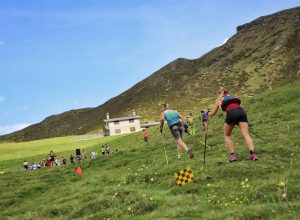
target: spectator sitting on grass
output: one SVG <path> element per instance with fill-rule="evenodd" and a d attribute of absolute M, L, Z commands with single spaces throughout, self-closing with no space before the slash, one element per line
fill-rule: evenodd
<path fill-rule="evenodd" d="M 97 155 L 97 152 L 93 151 L 91 153 L 91 159 L 96 159 Z"/>
<path fill-rule="evenodd" d="M 82 159 L 86 159 L 87 154 L 85 150 L 83 148 L 82 150 Z"/>
<path fill-rule="evenodd" d="M 56 157 L 55 158 L 55 164 L 56 166 L 60 166 L 61 165 L 61 161 Z"/>
<path fill-rule="evenodd" d="M 62 155 L 62 164 L 65 165 L 66 165 L 66 160 Z"/>
<path fill-rule="evenodd" d="M 32 166 L 32 170 L 34 170 L 38 169 L 37 165 L 38 164 L 34 163 L 30 166 Z"/>

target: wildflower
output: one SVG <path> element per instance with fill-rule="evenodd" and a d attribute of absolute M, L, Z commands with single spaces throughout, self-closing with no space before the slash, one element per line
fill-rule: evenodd
<path fill-rule="evenodd" d="M 287 195 L 286 194 L 285 192 L 283 195 L 282 193 L 282 198 L 284 198 L 285 199 Z"/>
<path fill-rule="evenodd" d="M 285 186 L 285 182 L 284 181 L 280 181 L 278 184 L 278 186 L 284 187 Z"/>
<path fill-rule="evenodd" d="M 126 210 L 131 211 L 131 207 L 127 207 L 129 208 Z"/>
<path fill-rule="evenodd" d="M 152 197 L 149 198 L 151 202 L 153 199 Z"/>
<path fill-rule="evenodd" d="M 249 184 L 247 184 L 248 180 L 248 178 L 246 178 L 244 182 L 243 180 L 241 183 L 242 188 L 248 188 L 249 186 Z"/>
<path fill-rule="evenodd" d="M 207 187 L 210 187 L 212 185 L 209 183 L 208 182 Z"/>
<path fill-rule="evenodd" d="M 154 180 L 154 178 L 149 179 L 151 180 L 152 183 Z"/>

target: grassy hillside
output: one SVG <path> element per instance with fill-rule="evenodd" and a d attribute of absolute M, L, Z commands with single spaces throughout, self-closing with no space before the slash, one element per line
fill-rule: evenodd
<path fill-rule="evenodd" d="M 196 157 L 191 161 L 186 154 L 181 161 L 177 161 L 174 141 L 165 127 L 166 138 L 161 135 L 156 127 L 149 130 L 151 139 L 149 145 L 144 144 L 141 133 L 110 139 L 95 139 L 91 142 L 77 143 L 80 147 L 84 146 L 88 151 L 96 150 L 100 153 L 99 145 L 105 141 L 109 143 L 112 149 L 119 149 L 118 153 L 108 157 L 100 157 L 94 161 L 87 160 L 82 163 L 83 172 L 82 176 L 75 176 L 75 166 L 57 167 L 28 172 L 21 171 L 19 167 L 22 162 L 21 158 L 13 159 L 16 154 L 13 148 L 9 145 L 1 144 L 0 149 L 8 155 L 2 158 L 0 165 L 0 170 L 5 172 L 0 177 L 0 219 L 7 219 L 297 219 L 300 214 L 300 165 L 299 161 L 300 145 L 300 119 L 299 115 L 300 89 L 300 83 L 295 83 L 248 99 L 243 102 L 249 113 L 249 117 L 253 130 L 266 139 L 266 143 L 252 135 L 256 143 L 259 160 L 255 162 L 249 160 L 249 154 L 237 128 L 234 133 L 234 140 L 237 150 L 238 162 L 232 164 L 227 161 L 227 152 L 223 142 L 222 132 L 223 118 L 221 114 L 211 119 L 208 139 L 207 164 L 203 167 L 203 134 L 198 130 L 196 137 L 185 137 L 185 141 L 194 148 Z M 67 142 L 73 145 L 73 140 L 62 138 L 37 142 L 21 143 L 16 145 L 16 149 L 21 149 L 24 145 L 41 146 L 36 156 L 31 157 L 31 149 L 27 147 L 22 149 L 22 154 L 29 160 L 35 160 L 49 151 L 50 147 L 63 145 Z M 180 187 L 175 184 L 174 173 L 187 166 L 191 166 L 197 178 L 196 182 Z M 170 165 L 166 165 L 163 147 L 166 147 Z"/>
<path fill-rule="evenodd" d="M 174 61 L 157 71 L 125 92 L 96 108 L 89 108 L 69 111 L 62 114 L 49 117 L 42 122 L 6 136 L 0 137 L 0 140 L 19 141 L 27 141 L 52 137 L 82 134 L 101 129 L 106 112 L 110 112 L 112 117 L 129 115 L 133 109 L 146 120 L 154 120 L 159 111 L 157 107 L 160 102 L 167 101 L 176 108 L 186 111 L 192 111 L 209 102 L 209 98 L 214 95 L 219 85 L 226 85 L 240 96 L 245 97 L 275 88 L 300 79 L 300 7 L 259 18 L 249 23 L 237 27 L 237 33 L 233 36 L 223 45 L 214 49 L 199 59 L 191 60 L 181 58 Z"/>

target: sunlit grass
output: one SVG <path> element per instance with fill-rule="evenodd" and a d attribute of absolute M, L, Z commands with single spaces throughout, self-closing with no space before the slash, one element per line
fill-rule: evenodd
<path fill-rule="evenodd" d="M 1 155 L 0 172 L 0 219 L 296 219 L 300 214 L 300 165 L 299 161 L 300 145 L 300 110 L 297 106 L 300 100 L 300 84 L 296 83 L 249 99 L 243 102 L 247 109 L 253 130 L 268 141 L 264 142 L 252 134 L 256 145 L 259 160 L 255 162 L 249 160 L 249 153 L 237 128 L 234 129 L 233 137 L 238 159 L 236 163 L 229 163 L 227 150 L 224 145 L 222 128 L 224 118 L 216 116 L 210 119 L 206 165 L 203 164 L 203 144 L 204 136 L 197 121 L 197 133 L 195 137 L 185 136 L 184 139 L 188 145 L 194 149 L 195 158 L 191 161 L 185 153 L 178 162 L 175 143 L 166 127 L 164 131 L 167 136 L 162 136 L 157 127 L 149 129 L 150 143 L 145 145 L 142 133 L 116 137 L 102 138 L 80 141 L 76 138 L 67 137 L 17 144 L 0 144 Z M 78 147 L 83 148 L 88 151 L 98 151 L 99 157 L 93 161 L 88 159 L 80 164 L 84 173 L 79 176 L 75 174 L 76 165 L 71 166 L 68 161 L 67 167 L 56 167 L 27 172 L 22 170 L 23 157 L 30 161 L 42 159 L 50 149 L 67 156 Z M 174 173 L 190 165 L 197 180 L 179 188 L 175 182 Z M 102 156 L 100 152 L 102 144 L 108 142 L 113 150 L 118 152 L 109 157 Z M 165 164 L 164 146 L 166 149 L 170 165 Z"/>

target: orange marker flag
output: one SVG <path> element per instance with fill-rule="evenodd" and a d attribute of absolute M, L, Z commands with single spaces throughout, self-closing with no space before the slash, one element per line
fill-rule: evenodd
<path fill-rule="evenodd" d="M 76 169 L 76 173 L 79 175 L 83 174 L 82 173 L 82 170 L 80 166 L 79 165 Z"/>

